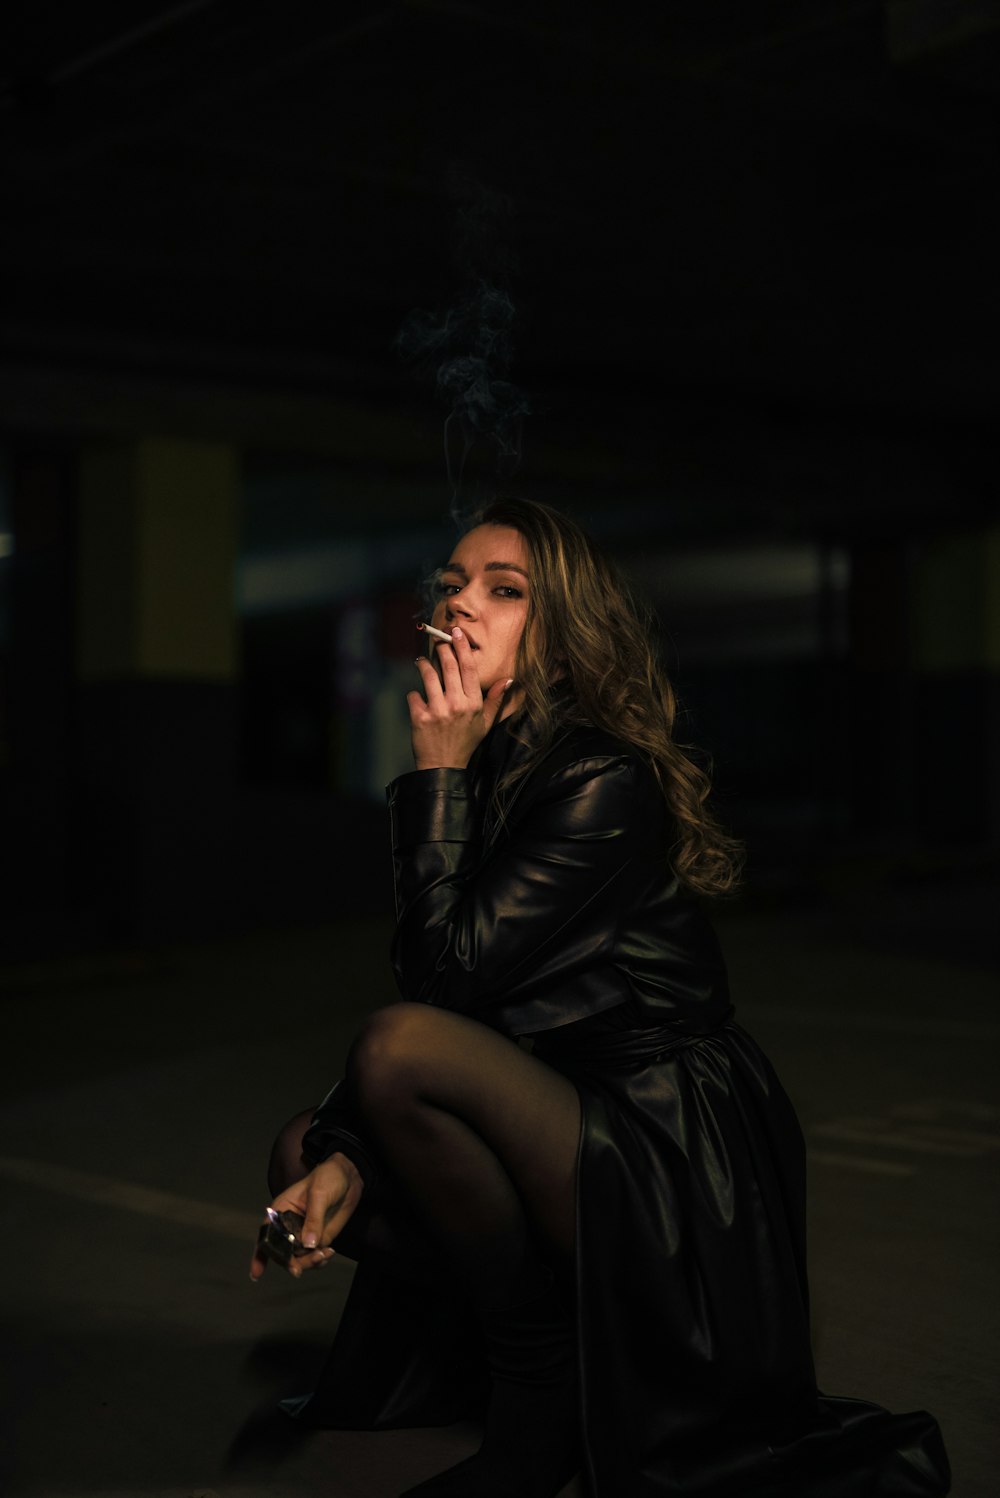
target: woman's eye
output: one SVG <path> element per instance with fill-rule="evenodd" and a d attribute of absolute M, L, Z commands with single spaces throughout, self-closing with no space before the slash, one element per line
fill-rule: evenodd
<path fill-rule="evenodd" d="M 453 596 L 461 591 L 465 585 L 452 583 L 437 579 L 434 584 L 434 592 L 439 597 Z M 497 585 L 492 591 L 496 595 L 506 599 L 518 599 L 524 596 L 522 590 L 513 585 Z"/>

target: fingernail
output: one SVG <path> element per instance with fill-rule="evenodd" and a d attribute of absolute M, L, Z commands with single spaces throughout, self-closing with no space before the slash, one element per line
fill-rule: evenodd
<path fill-rule="evenodd" d="M 505 684 L 505 690 L 510 688 L 512 686 L 514 679 L 512 678 L 508 678 Z"/>
<path fill-rule="evenodd" d="M 464 638 L 463 632 L 461 628 L 456 626 L 451 631 L 453 638 Z"/>
<path fill-rule="evenodd" d="M 308 1233 L 302 1239 L 303 1245 L 307 1248 L 311 1249 L 316 1247 L 318 1239 L 316 1233 Z"/>

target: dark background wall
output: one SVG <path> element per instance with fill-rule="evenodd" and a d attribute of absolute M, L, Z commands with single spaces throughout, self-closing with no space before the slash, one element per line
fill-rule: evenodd
<path fill-rule="evenodd" d="M 749 900 L 853 904 L 916 946 L 984 947 L 992 915 L 1000 815 L 1000 536 L 995 471 L 998 234 L 994 220 L 1000 15 L 987 3 L 686 0 L 661 6 L 458 4 L 99 4 L 10 6 L 0 60 L 0 794 L 6 957 L 379 911 L 387 898 L 380 786 L 407 763 L 402 698 L 411 682 L 413 587 L 455 534 L 451 516 L 501 484 L 564 506 L 601 536 L 654 601 L 686 710 L 683 731 L 714 754 L 722 813 L 751 841 Z"/>

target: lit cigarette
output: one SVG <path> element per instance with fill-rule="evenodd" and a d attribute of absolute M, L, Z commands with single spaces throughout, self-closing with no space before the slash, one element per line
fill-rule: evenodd
<path fill-rule="evenodd" d="M 451 635 L 436 628 L 428 624 L 420 622 L 416 626 L 417 630 L 424 632 L 436 639 L 452 644 L 453 642 Z"/>

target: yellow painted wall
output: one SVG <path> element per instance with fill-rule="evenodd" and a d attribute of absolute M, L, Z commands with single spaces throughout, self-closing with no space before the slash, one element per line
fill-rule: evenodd
<path fill-rule="evenodd" d="M 238 636 L 234 602 L 234 573 L 239 537 L 239 475 L 236 451 L 224 444 L 150 438 L 127 444 L 99 445 L 86 449 L 81 459 L 79 539 L 79 672 L 83 681 L 124 677 L 231 680 L 238 672 Z"/>
<path fill-rule="evenodd" d="M 931 672 L 1000 669 L 1000 526 L 938 538 L 923 544 L 913 562 L 911 615 L 912 661 L 916 669 Z"/>

